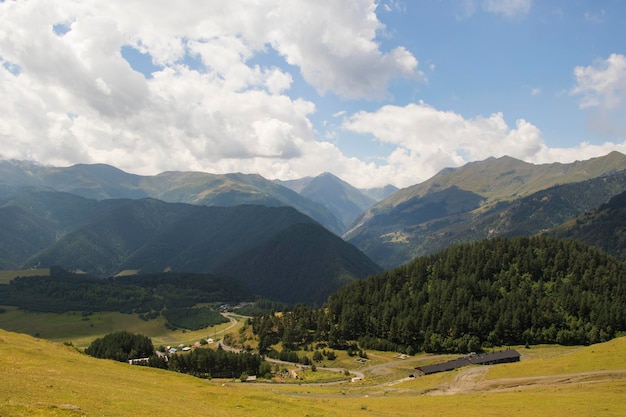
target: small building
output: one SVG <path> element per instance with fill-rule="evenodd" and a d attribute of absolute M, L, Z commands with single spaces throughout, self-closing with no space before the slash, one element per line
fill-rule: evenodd
<path fill-rule="evenodd" d="M 128 363 L 132 365 L 147 365 L 149 361 L 149 358 L 135 358 L 137 359 L 132 359 L 128 360 Z"/>
<path fill-rule="evenodd" d="M 427 375 L 440 372 L 450 371 L 462 367 L 475 364 L 484 365 L 491 365 L 495 364 L 517 362 L 520 360 L 521 356 L 515 349 L 508 349 L 495 352 L 485 353 L 479 354 L 473 353 L 467 356 L 462 357 L 442 363 L 423 366 L 415 368 L 416 372 L 421 375 Z"/>

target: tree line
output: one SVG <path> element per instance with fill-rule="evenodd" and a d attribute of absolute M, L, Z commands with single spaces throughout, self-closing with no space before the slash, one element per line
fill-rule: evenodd
<path fill-rule="evenodd" d="M 143 274 L 125 277 L 113 277 L 102 279 L 83 274 L 72 273 L 59 267 L 51 267 L 49 276 L 15 278 L 7 285 L 0 285 L 0 304 L 16 306 L 26 311 L 61 313 L 71 311 L 93 312 L 102 311 L 114 311 L 139 314 L 141 318 L 148 320 L 163 314 L 174 327 L 188 328 L 192 330 L 223 322 L 223 318 L 216 312 L 209 309 L 191 308 L 198 303 L 238 301 L 251 297 L 249 293 L 243 290 L 232 279 L 214 274 L 182 273 L 173 272 L 154 274 Z"/>
<path fill-rule="evenodd" d="M 362 348 L 408 352 L 468 352 L 496 346 L 549 343 L 570 344 L 590 344 L 608 340 L 626 332 L 626 265 L 603 252 L 574 241 L 541 236 L 531 237 L 496 238 L 451 247 L 437 254 L 418 258 L 403 266 L 366 279 L 352 282 L 331 295 L 323 308 L 315 309 L 302 305 L 283 315 L 267 314 L 253 320 L 253 330 L 258 336 L 261 351 L 279 342 L 290 348 L 305 348 L 314 342 L 327 341 L 331 347 L 346 348 L 356 340 Z"/>

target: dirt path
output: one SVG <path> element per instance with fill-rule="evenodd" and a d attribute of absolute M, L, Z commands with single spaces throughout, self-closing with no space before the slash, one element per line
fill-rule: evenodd
<path fill-rule="evenodd" d="M 543 386 L 549 386 L 600 382 L 609 380 L 622 379 L 626 378 L 626 370 L 616 370 L 594 371 L 569 374 L 542 376 L 496 379 L 492 380 L 486 379 L 489 367 L 472 367 L 463 370 L 457 375 L 453 383 L 449 384 L 444 384 L 424 394 L 427 395 L 448 395 L 491 392 L 498 392 Z"/>
<path fill-rule="evenodd" d="M 479 384 L 485 377 L 488 371 L 488 367 L 484 366 L 479 367 L 471 367 L 460 371 L 451 384 L 444 384 L 427 393 L 430 395 L 451 395 L 464 393 L 475 392 Z"/>

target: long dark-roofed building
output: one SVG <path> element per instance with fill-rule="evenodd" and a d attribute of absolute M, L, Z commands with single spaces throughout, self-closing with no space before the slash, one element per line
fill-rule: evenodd
<path fill-rule="evenodd" d="M 495 352 L 477 354 L 473 353 L 467 356 L 458 358 L 447 362 L 437 364 L 422 366 L 414 369 L 421 375 L 427 375 L 435 373 L 450 371 L 462 367 L 474 364 L 487 365 L 505 363 L 518 362 L 521 356 L 520 353 L 513 349 L 508 349 Z"/>

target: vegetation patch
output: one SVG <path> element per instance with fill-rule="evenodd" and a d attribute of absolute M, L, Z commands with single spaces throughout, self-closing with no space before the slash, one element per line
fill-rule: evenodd
<path fill-rule="evenodd" d="M 323 308 L 315 309 L 301 305 L 282 315 L 266 314 L 253 320 L 253 329 L 259 338 L 260 352 L 279 342 L 290 350 L 305 349 L 313 344 L 323 342 L 335 349 L 348 349 L 352 341 L 357 341 L 361 349 L 398 351 L 411 355 L 421 351 L 441 353 L 465 353 L 491 349 L 495 346 L 549 344 L 584 345 L 607 341 L 626 332 L 626 265 L 603 252 L 573 241 L 540 236 L 540 237 L 497 238 L 452 247 L 438 254 L 417 259 L 406 265 L 387 272 L 348 284 L 331 296 Z"/>
<path fill-rule="evenodd" d="M 91 356 L 102 359 L 110 359 L 118 361 L 125 362 L 131 359 L 143 358 L 147 358 L 154 355 L 154 347 L 150 338 L 145 336 L 124 331 L 109 334 L 101 338 L 95 340 L 85 349 L 85 353 Z"/>
<path fill-rule="evenodd" d="M 186 308 L 178 308 L 168 309 L 163 312 L 164 317 L 166 318 L 170 326 L 191 330 L 198 330 L 230 321 L 224 317 L 217 311 L 209 307 L 188 307 Z"/>
<path fill-rule="evenodd" d="M 157 313 L 166 308 L 191 307 L 198 303 L 221 301 L 240 301 L 250 295 L 243 291 L 233 282 L 223 277 L 210 274 L 174 273 L 151 274 L 102 279 L 66 271 L 58 267 L 52 267 L 49 276 L 36 276 L 25 278 L 15 278 L 7 285 L 0 285 L 0 304 L 12 305 L 28 311 L 61 313 L 69 311 L 118 311 L 124 313 L 139 313 L 146 314 Z"/>

